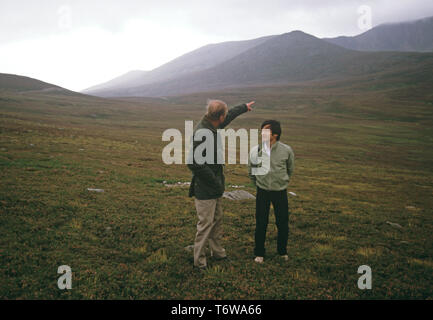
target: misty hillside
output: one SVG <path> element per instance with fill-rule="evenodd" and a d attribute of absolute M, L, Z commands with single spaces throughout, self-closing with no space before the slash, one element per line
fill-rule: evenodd
<path fill-rule="evenodd" d="M 94 86 L 82 91 L 84 93 L 103 96 L 112 96 L 111 91 L 126 88 L 141 86 L 145 84 L 170 80 L 185 75 L 210 68 L 258 45 L 273 37 L 272 35 L 251 40 L 226 42 L 214 44 L 210 44 L 183 55 L 149 72 L 142 71 L 130 72 L 125 75 L 107 82 L 101 85 Z"/>
<path fill-rule="evenodd" d="M 349 50 L 299 31 L 292 32 L 269 38 L 265 41 L 213 67 L 179 76 L 174 79 L 145 84 L 140 86 L 128 88 L 118 88 L 104 92 L 102 96 L 155 96 L 176 95 L 235 87 L 255 85 L 286 84 L 292 82 L 313 81 L 325 79 L 343 79 L 349 77 L 381 77 L 388 78 L 393 77 L 401 82 L 414 81 L 433 81 L 431 73 L 424 70 L 433 70 L 433 54 L 420 53 L 378 52 L 364 52 Z"/>
<path fill-rule="evenodd" d="M 384 24 L 378 26 L 360 35 L 352 37 L 346 37 L 328 38 L 322 39 L 332 43 L 350 49 L 364 51 L 400 51 L 407 52 L 411 51 L 424 52 L 429 52 L 433 51 L 433 17 L 413 21 L 400 23 Z"/>

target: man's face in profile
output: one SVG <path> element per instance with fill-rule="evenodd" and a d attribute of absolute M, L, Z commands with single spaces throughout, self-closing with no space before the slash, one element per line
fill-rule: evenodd
<path fill-rule="evenodd" d="M 223 122 L 224 122 L 227 115 L 227 111 L 225 114 L 220 116 L 219 121 L 221 125 Z"/>
<path fill-rule="evenodd" d="M 261 130 L 262 140 L 263 142 L 272 140 L 271 139 L 271 134 L 272 134 L 271 130 L 271 126 L 270 124 L 266 124 Z"/>

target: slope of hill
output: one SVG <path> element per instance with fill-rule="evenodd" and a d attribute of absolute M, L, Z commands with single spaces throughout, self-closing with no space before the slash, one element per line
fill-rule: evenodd
<path fill-rule="evenodd" d="M 21 94 L 25 93 L 40 94 L 51 94 L 70 95 L 74 95 L 83 96 L 83 94 L 72 91 L 53 84 L 48 83 L 29 77 L 11 74 L 0 73 L 0 93 L 16 93 Z"/>
<path fill-rule="evenodd" d="M 22 91 L 45 90 L 67 90 L 58 86 L 51 84 L 35 79 L 29 77 L 21 76 L 13 74 L 8 74 L 0 73 L 0 90 Z"/>
<path fill-rule="evenodd" d="M 177 77 L 171 80 L 147 84 L 131 88 L 121 88 L 105 92 L 105 96 L 155 96 L 176 95 L 234 87 L 240 87 L 254 85 L 285 84 L 285 83 L 326 79 L 340 79 L 346 77 L 373 76 L 377 77 L 390 75 L 405 82 L 404 78 L 407 74 L 411 74 L 411 81 L 424 81 L 433 80 L 431 75 L 424 70 L 433 70 L 433 54 L 420 53 L 378 52 L 362 52 L 350 50 L 338 46 L 299 31 L 295 31 L 270 38 L 266 41 L 242 53 L 211 68 Z"/>
<path fill-rule="evenodd" d="M 364 51 L 400 51 L 407 52 L 411 51 L 424 52 L 429 52 L 433 51 L 433 17 L 420 19 L 420 20 L 398 23 L 383 24 L 373 28 L 370 30 L 357 36 L 351 37 L 344 36 L 335 38 L 328 38 L 322 39 L 332 43 L 350 49 Z"/>
<path fill-rule="evenodd" d="M 89 88 L 82 91 L 84 93 L 101 91 L 112 88 L 122 88 L 127 87 L 131 85 L 131 83 L 134 83 L 145 77 L 148 71 L 136 70 L 134 70 L 113 79 L 101 84 L 93 86 Z"/>
<path fill-rule="evenodd" d="M 121 86 L 117 82 L 119 78 L 114 79 L 101 85 L 99 85 L 83 90 L 83 93 L 102 96 L 112 96 L 111 91 L 115 91 L 121 88 L 131 88 L 140 86 L 151 83 L 166 81 L 192 73 L 208 69 L 232 58 L 268 40 L 275 36 L 268 36 L 255 39 L 242 41 L 233 41 L 207 45 L 179 57 L 149 72 L 143 72 L 127 79 L 121 79 Z"/>

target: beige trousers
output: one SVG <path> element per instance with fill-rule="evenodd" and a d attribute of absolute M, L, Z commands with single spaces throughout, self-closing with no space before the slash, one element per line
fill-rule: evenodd
<path fill-rule="evenodd" d="M 195 205 L 198 217 L 197 230 L 194 246 L 194 266 L 199 267 L 205 267 L 207 264 L 205 250 L 208 242 L 212 255 L 217 258 L 222 258 L 226 256 L 225 250 L 221 245 L 223 212 L 222 207 L 222 198 L 217 199 L 203 200 L 195 199 Z"/>

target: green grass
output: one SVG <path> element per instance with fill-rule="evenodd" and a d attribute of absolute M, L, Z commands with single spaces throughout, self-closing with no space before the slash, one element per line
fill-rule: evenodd
<path fill-rule="evenodd" d="M 0 102 L 0 299 L 328 299 L 433 299 L 433 244 L 432 240 L 433 142 L 430 92 L 419 92 L 404 100 L 396 99 L 397 91 L 370 91 L 348 87 L 344 89 L 324 86 L 252 88 L 171 98 L 167 101 L 155 99 L 135 99 L 113 100 L 71 96 L 2 94 Z M 263 265 L 253 263 L 254 201 L 224 201 L 224 244 L 232 261 L 231 265 L 209 259 L 209 270 L 202 274 L 192 269 L 192 255 L 182 248 L 193 243 L 197 220 L 193 199 L 187 197 L 188 188 L 167 188 L 162 182 L 190 181 L 190 173 L 185 165 L 165 166 L 161 160 L 162 132 L 168 128 L 179 128 L 183 133 L 185 120 L 199 121 L 204 112 L 204 104 L 209 96 L 225 100 L 231 105 L 249 100 L 257 100 L 255 111 L 243 115 L 232 123 L 233 128 L 257 128 L 264 119 L 275 118 L 282 122 L 282 142 L 292 145 L 296 158 L 295 174 L 289 187 L 298 197 L 289 196 L 290 211 L 289 262 L 282 262 L 277 255 L 275 218 L 271 215 L 266 244 L 268 254 Z M 255 193 L 246 175 L 246 166 L 229 164 L 226 168 L 226 188 L 233 184 L 245 185 L 247 191 Z M 363 292 L 357 288 L 358 266 L 368 264 L 373 270 L 373 290 Z M 57 267 L 66 263 L 73 271 L 72 290 L 62 291 L 57 288 Z M 105 193 L 91 193 L 86 188 L 103 188 Z M 392 228 L 386 221 L 399 223 L 404 229 Z"/>

